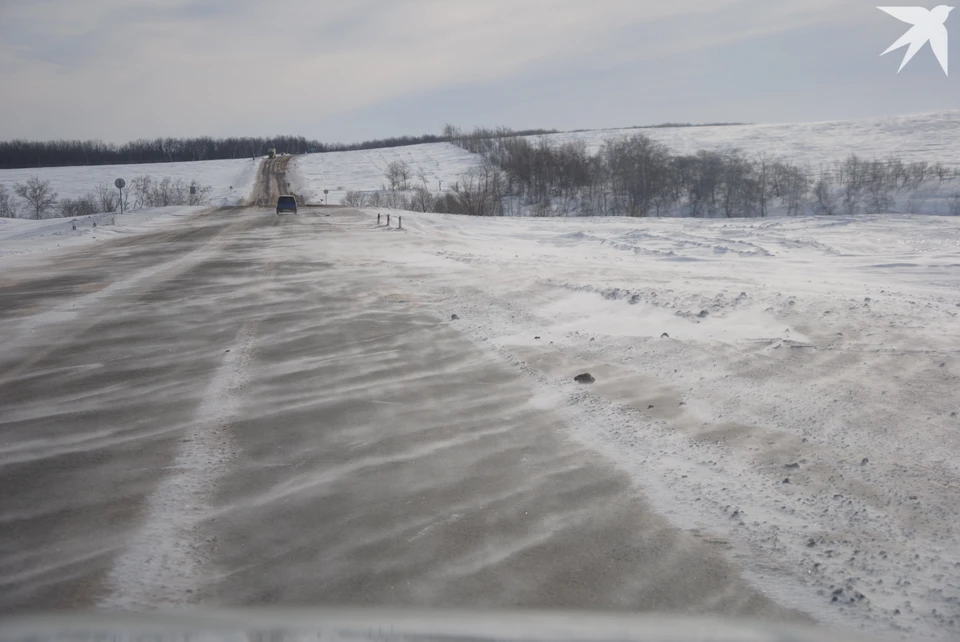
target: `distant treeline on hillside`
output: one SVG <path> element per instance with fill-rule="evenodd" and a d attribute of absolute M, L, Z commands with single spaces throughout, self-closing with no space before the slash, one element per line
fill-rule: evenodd
<path fill-rule="evenodd" d="M 636 125 L 628 127 L 618 128 L 612 128 L 617 130 L 638 129 L 678 128 L 726 127 L 731 126 L 744 126 L 751 123 L 733 122 L 693 123 L 679 123 L 667 122 L 663 123 L 650 125 Z M 604 129 L 600 130 L 594 129 L 576 129 L 570 131 L 573 133 L 579 133 L 599 131 L 610 131 L 610 129 Z"/>
<path fill-rule="evenodd" d="M 325 143 L 300 136 L 246 137 L 214 138 L 210 137 L 142 139 L 119 145 L 96 140 L 81 141 L 77 140 L 33 141 L 22 140 L 0 141 L 0 169 L 67 166 L 156 163 L 245 158 L 264 155 L 271 147 L 282 153 L 297 154 L 312 152 L 335 152 L 397 147 L 428 143 L 451 142 L 448 135 L 427 135 L 405 136 L 372 140 L 353 144 Z M 556 133 L 556 130 L 526 130 L 512 135 L 530 135 Z"/>

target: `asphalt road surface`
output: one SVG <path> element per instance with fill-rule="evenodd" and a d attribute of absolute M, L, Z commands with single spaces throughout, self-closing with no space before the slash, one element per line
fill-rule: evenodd
<path fill-rule="evenodd" d="M 287 155 L 264 159 L 261 163 L 258 172 L 258 178 L 251 201 L 255 205 L 259 207 L 275 207 L 278 196 L 290 194 L 290 187 L 286 175 L 288 163 L 292 157 Z"/>
<path fill-rule="evenodd" d="M 429 311 L 371 261 L 326 260 L 324 249 L 347 238 L 380 233 L 367 214 L 345 209 L 307 209 L 283 218 L 264 208 L 221 208 L 180 220 L 173 226 L 3 270 L 0 279 L 0 613 L 81 608 L 159 609 L 189 605 L 390 605 L 452 607 L 522 607 L 735 614 L 777 619 L 805 619 L 752 590 L 709 541 L 675 530 L 646 506 L 641 491 L 601 456 L 568 439 L 561 419 L 534 403 L 520 376 L 461 336 L 453 323 Z"/>

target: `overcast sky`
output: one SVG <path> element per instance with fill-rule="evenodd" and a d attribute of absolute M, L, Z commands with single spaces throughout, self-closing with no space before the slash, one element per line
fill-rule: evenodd
<path fill-rule="evenodd" d="M 954 77 L 945 77 L 928 46 L 897 76 L 904 50 L 878 55 L 910 27 L 876 9 L 877 1 L 841 0 L 0 0 L 0 139 L 98 138 L 118 142 L 137 137 L 295 133 L 327 141 L 350 141 L 401 134 L 438 133 L 445 123 L 509 127 L 598 128 L 675 121 L 789 122 L 845 119 L 940 110 L 960 106 L 960 64 Z M 960 9 L 946 24 L 960 46 Z"/>

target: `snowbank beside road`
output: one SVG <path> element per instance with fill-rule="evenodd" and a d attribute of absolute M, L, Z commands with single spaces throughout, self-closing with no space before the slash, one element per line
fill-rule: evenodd
<path fill-rule="evenodd" d="M 85 217 L 33 220 L 0 218 L 0 262 L 9 262 L 13 258 L 61 248 L 69 248 L 108 240 L 123 235 L 142 232 L 155 226 L 168 224 L 174 219 L 197 213 L 209 208 L 201 206 L 171 207 L 145 209 L 122 215 L 110 213 L 99 214 Z"/>

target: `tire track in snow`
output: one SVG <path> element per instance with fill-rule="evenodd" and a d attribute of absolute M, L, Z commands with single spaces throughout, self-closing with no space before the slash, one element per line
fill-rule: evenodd
<path fill-rule="evenodd" d="M 181 441 L 181 447 L 171 467 L 174 473 L 162 480 L 148 499 L 141 527 L 128 546 L 115 560 L 105 580 L 107 593 L 97 601 L 100 608 L 130 610 L 178 606 L 198 601 L 202 579 L 212 553 L 213 542 L 203 538 L 202 523 L 208 514 L 217 481 L 235 455 L 229 432 L 231 422 L 236 413 L 247 378 L 259 321 L 255 320 L 243 325 L 230 349 L 215 372 L 190 430 Z"/>

